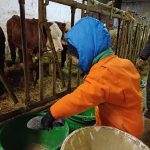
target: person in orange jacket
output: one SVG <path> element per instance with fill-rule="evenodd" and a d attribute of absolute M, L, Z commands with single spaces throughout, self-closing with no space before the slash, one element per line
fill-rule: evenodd
<path fill-rule="evenodd" d="M 110 36 L 108 31 L 102 22 L 98 20 L 91 17 L 86 17 L 79 20 L 71 29 L 66 35 L 65 37 L 68 42 L 70 46 L 70 50 L 78 59 L 78 65 L 81 70 L 87 73 L 87 75 L 83 83 L 78 87 L 71 93 L 65 96 L 52 105 L 49 110 L 47 114 L 42 118 L 41 123 L 44 128 L 48 128 L 52 127 L 54 121 L 59 118 L 63 119 L 82 112 L 94 106 L 96 111 L 96 124 L 98 125 L 114 127 L 129 133 L 134 136 L 138 138 L 142 136 L 143 130 L 143 123 L 142 100 L 142 96 L 140 86 L 140 76 L 138 72 L 135 67 L 130 60 L 120 58 L 114 54 L 111 48 L 111 43 Z"/>

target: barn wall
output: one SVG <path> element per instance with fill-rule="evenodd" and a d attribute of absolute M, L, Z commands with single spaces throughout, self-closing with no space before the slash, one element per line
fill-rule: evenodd
<path fill-rule="evenodd" d="M 13 16 L 14 15 L 19 15 L 19 7 L 18 0 L 0 0 L 0 25 L 4 31 L 6 36 L 6 24 L 7 20 Z M 66 22 L 70 22 L 71 16 L 71 12 L 70 7 L 59 4 L 50 2 L 50 4 L 47 8 L 47 17 L 48 21 L 57 21 Z M 38 16 L 38 0 L 25 0 L 25 4 L 26 18 L 37 18 Z M 81 14 L 80 16 L 81 13 L 78 9 L 76 12 L 76 21 L 80 18 Z M 76 0 L 79 2 L 81 2 L 81 0 Z M 9 45 L 7 43 L 6 41 L 6 45 Z M 9 46 L 5 46 L 7 47 Z"/>

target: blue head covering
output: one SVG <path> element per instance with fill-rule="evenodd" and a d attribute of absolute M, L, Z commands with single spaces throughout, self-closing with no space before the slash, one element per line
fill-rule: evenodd
<path fill-rule="evenodd" d="M 78 65 L 81 70 L 85 72 L 88 72 L 90 69 L 91 68 L 93 59 L 101 52 L 111 46 L 111 40 L 110 35 L 108 31 L 102 22 L 94 18 L 90 17 L 85 17 L 81 19 L 71 28 L 71 29 L 65 36 L 66 40 L 73 46 L 75 51 L 76 50 L 78 54 Z"/>

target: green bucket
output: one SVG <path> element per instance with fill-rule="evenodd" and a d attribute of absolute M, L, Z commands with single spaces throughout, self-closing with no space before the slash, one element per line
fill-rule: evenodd
<path fill-rule="evenodd" d="M 96 123 L 95 118 L 95 113 L 94 108 L 92 108 L 84 112 L 77 115 L 71 116 L 71 117 L 66 119 L 66 121 L 69 127 L 69 131 L 70 133 L 77 129 L 88 126 L 91 126 L 95 124 Z"/>
<path fill-rule="evenodd" d="M 68 136 L 69 132 L 69 128 L 66 122 L 65 121 L 65 125 L 62 127 L 55 127 L 51 130 L 49 131 L 45 130 L 41 130 L 37 131 L 33 130 L 27 128 L 27 122 L 33 117 L 39 115 L 43 116 L 45 114 L 43 113 L 38 113 L 40 114 L 27 115 L 19 117 L 13 120 L 8 123 L 1 129 L 0 134 L 0 150 L 30 150 L 34 149 L 47 150 L 55 150 L 59 149 L 64 139 Z"/>
<path fill-rule="evenodd" d="M 72 116 L 71 118 L 77 120 L 84 122 L 90 122 L 94 120 L 95 120 L 95 112 L 94 108 L 90 108 L 92 109 L 89 109 L 84 112 L 77 115 Z"/>

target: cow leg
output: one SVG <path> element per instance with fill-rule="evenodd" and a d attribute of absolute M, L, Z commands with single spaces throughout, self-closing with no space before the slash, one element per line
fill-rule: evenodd
<path fill-rule="evenodd" d="M 67 47 L 67 45 L 63 45 L 63 51 L 61 53 L 61 68 L 63 68 L 66 60 Z"/>
<path fill-rule="evenodd" d="M 10 43 L 9 44 L 11 55 L 12 63 L 15 64 L 16 58 L 16 49 L 14 45 Z"/>
<path fill-rule="evenodd" d="M 20 61 L 20 63 L 23 63 L 23 58 L 22 49 L 18 49 L 18 53 Z"/>
<path fill-rule="evenodd" d="M 37 83 L 38 78 L 39 80 L 39 59 L 37 59 L 34 64 L 35 78 L 34 83 L 34 87 Z"/>
<path fill-rule="evenodd" d="M 33 64 L 32 57 L 29 53 L 28 56 L 28 62 L 29 74 L 28 73 L 29 78 L 29 82 L 30 86 L 33 85 L 34 78 L 33 75 L 33 71 L 34 69 Z"/>

